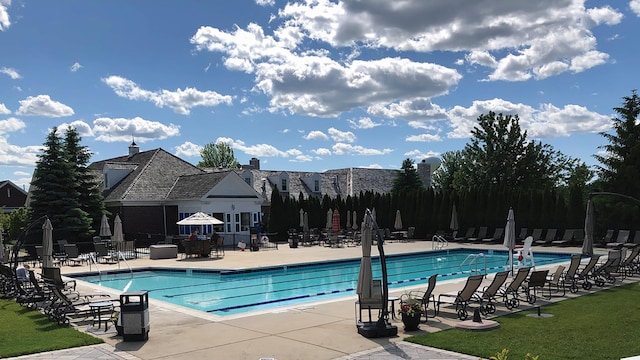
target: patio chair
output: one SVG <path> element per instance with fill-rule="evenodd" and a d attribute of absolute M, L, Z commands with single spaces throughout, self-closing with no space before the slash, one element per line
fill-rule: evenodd
<path fill-rule="evenodd" d="M 608 243 L 612 242 L 615 232 L 613 229 L 608 229 L 604 236 L 601 240 L 601 243 L 606 245 Z"/>
<path fill-rule="evenodd" d="M 496 273 L 492 281 L 489 285 L 485 287 L 478 293 L 480 298 L 486 303 L 480 309 L 483 314 L 491 314 L 495 313 L 496 309 L 496 305 L 497 299 L 496 297 L 498 293 L 504 285 L 509 275 L 510 271 L 509 270 Z"/>
<path fill-rule="evenodd" d="M 537 300 L 538 296 L 537 292 L 539 288 L 542 295 L 544 290 L 544 289 L 547 284 L 548 270 L 540 270 L 536 271 L 533 271 L 528 279 L 524 285 L 524 289 L 526 294 L 526 299 L 528 303 L 533 305 Z M 548 299 L 552 298 L 549 295 Z"/>
<path fill-rule="evenodd" d="M 631 241 L 627 241 L 624 245 L 623 243 L 623 247 L 628 248 L 632 248 L 639 247 L 640 245 L 640 230 L 636 230 L 634 234 L 633 238 Z"/>
<path fill-rule="evenodd" d="M 554 272 L 554 273 L 549 276 L 547 280 L 548 288 L 548 298 L 552 298 L 553 294 L 558 293 L 562 290 L 562 296 L 566 296 L 566 289 L 564 285 L 564 276 L 565 266 L 559 265 Z"/>
<path fill-rule="evenodd" d="M 45 283 L 61 290 L 66 290 L 75 291 L 76 287 L 76 281 L 72 279 L 68 280 L 63 279 L 61 275 L 60 268 L 56 267 L 43 267 L 42 270 L 42 277 Z"/>
<path fill-rule="evenodd" d="M 528 234 L 528 228 L 524 227 L 520 229 L 520 231 L 519 235 L 518 235 L 516 240 L 524 241 Z"/>
<path fill-rule="evenodd" d="M 39 305 L 47 301 L 48 297 L 39 285 L 36 280 L 37 287 L 33 286 L 31 282 L 26 283 L 15 278 L 15 286 L 17 291 L 15 295 L 16 302 L 31 309 L 35 309 L 39 307 Z M 32 270 L 29 270 L 28 273 L 35 278 L 35 275 Z"/>
<path fill-rule="evenodd" d="M 619 230 L 615 241 L 606 243 L 606 247 L 609 248 L 614 248 L 618 249 L 620 248 L 629 241 L 630 230 Z"/>
<path fill-rule="evenodd" d="M 622 254 L 621 250 L 611 250 L 608 254 L 607 260 L 602 264 L 597 266 L 593 269 L 594 279 L 595 284 L 600 287 L 604 286 L 605 282 L 608 282 L 612 284 L 616 283 L 617 277 L 622 277 L 624 280 L 623 272 L 621 272 L 619 268 L 621 263 L 622 258 Z"/>
<path fill-rule="evenodd" d="M 484 278 L 484 275 L 473 275 L 468 277 L 464 287 L 456 294 L 451 294 L 445 293 L 438 296 L 436 315 L 438 315 L 440 311 L 440 304 L 450 304 L 454 305 L 458 318 L 463 321 L 467 319 L 468 315 L 467 308 L 472 301 L 476 301 L 480 302 L 480 307 L 482 307 L 482 300 L 476 293 Z"/>
<path fill-rule="evenodd" d="M 103 242 L 93 242 L 96 259 L 97 261 L 101 261 L 107 263 L 116 263 L 117 261 L 117 257 L 112 255 L 108 249 L 106 244 Z"/>
<path fill-rule="evenodd" d="M 66 260 L 67 264 L 78 265 L 82 265 L 86 260 L 85 258 L 81 257 L 80 256 L 79 250 L 76 244 L 65 244 L 64 247 L 65 252 L 67 256 Z"/>
<path fill-rule="evenodd" d="M 532 267 L 520 267 L 516 275 L 512 281 L 501 291 L 505 305 L 509 310 L 519 307 L 520 301 L 520 290 L 524 290 L 523 284 L 526 280 Z"/>
<path fill-rule="evenodd" d="M 531 235 L 534 241 L 537 241 L 542 239 L 542 237 L 543 229 L 539 228 L 535 228 L 537 229 L 534 229 Z"/>
<path fill-rule="evenodd" d="M 563 236 L 561 239 L 551 241 L 552 244 L 557 246 L 568 245 L 574 240 L 575 229 L 565 229 Z"/>
<path fill-rule="evenodd" d="M 624 272 L 625 277 L 631 276 L 638 272 L 638 267 L 637 260 L 640 253 L 640 246 L 635 246 L 632 250 L 630 254 L 623 260 L 621 261 L 620 266 L 621 270 Z"/>
<path fill-rule="evenodd" d="M 454 241 L 465 241 L 469 238 L 473 237 L 473 236 L 475 233 L 475 227 L 469 227 L 464 235 L 464 236 L 459 237 L 455 236 L 453 238 Z"/>
<path fill-rule="evenodd" d="M 592 273 L 598 263 L 600 256 L 595 254 L 591 256 L 589 261 L 584 268 L 581 269 L 576 275 L 577 280 L 582 282 L 582 286 L 584 290 L 590 290 L 593 285 L 590 280 L 595 277 Z"/>
<path fill-rule="evenodd" d="M 471 237 L 467 238 L 467 241 L 475 242 L 480 241 L 485 238 L 487 237 L 488 227 L 480 227 L 478 231 L 478 233 L 475 237 Z"/>
<path fill-rule="evenodd" d="M 504 235 L 504 228 L 497 228 L 494 230 L 494 234 L 490 237 L 482 239 L 483 243 L 484 242 L 492 243 L 501 241 Z"/>
<path fill-rule="evenodd" d="M 428 282 L 428 287 L 424 293 L 419 293 L 415 291 L 409 293 L 412 298 L 419 299 L 421 300 L 421 303 L 425 317 L 425 322 L 428 317 L 428 311 L 427 313 L 429 302 L 433 300 L 433 305 L 434 313 L 432 317 L 436 317 L 437 313 L 436 312 L 436 301 L 435 296 L 432 291 L 435 289 L 436 281 L 438 274 L 434 274 L 429 277 Z"/>
<path fill-rule="evenodd" d="M 363 310 L 367 310 L 368 314 L 369 322 L 374 322 L 372 315 L 372 310 L 376 310 L 381 311 L 384 309 L 385 305 L 382 299 L 382 280 L 377 279 L 373 281 L 373 285 L 371 294 L 371 298 L 362 298 L 358 293 L 358 299 L 356 302 L 356 306 L 359 310 L 358 319 L 358 323 L 362 323 L 362 314 Z"/>
<path fill-rule="evenodd" d="M 217 257 L 219 257 L 221 253 L 223 257 L 225 255 L 224 242 L 224 237 L 222 236 L 218 236 L 215 243 L 215 252 Z"/>
<path fill-rule="evenodd" d="M 548 245 L 552 243 L 552 241 L 556 240 L 557 229 L 548 229 L 545 235 L 544 239 L 535 240 L 534 243 L 540 245 Z"/>

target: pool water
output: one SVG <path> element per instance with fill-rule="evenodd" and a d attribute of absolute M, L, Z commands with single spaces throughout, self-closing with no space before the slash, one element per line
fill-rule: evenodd
<path fill-rule="evenodd" d="M 74 276 L 78 279 L 121 291 L 147 290 L 151 298 L 197 310 L 223 316 L 323 300 L 354 295 L 360 267 L 360 258 L 356 259 L 239 270 L 179 269 L 152 269 L 96 275 Z M 461 269 L 460 264 L 471 255 L 482 253 L 478 266 L 483 269 L 486 263 L 487 273 L 493 273 L 503 270 L 508 266 L 508 251 L 453 249 L 446 250 L 387 256 L 388 283 L 391 289 L 424 284 L 429 276 L 438 272 L 438 281 L 442 281 L 469 276 L 469 267 Z M 535 253 L 536 266 L 569 261 L 571 253 Z M 373 279 L 381 279 L 381 271 L 378 257 L 372 257 Z"/>

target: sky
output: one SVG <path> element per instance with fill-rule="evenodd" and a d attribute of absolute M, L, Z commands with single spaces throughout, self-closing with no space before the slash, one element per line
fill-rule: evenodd
<path fill-rule="evenodd" d="M 638 41 L 640 30 L 640 0 L 593 1 L 575 0 L 344 0 L 296 0 L 173 1 L 139 0 L 86 1 L 0 0 L 0 178 L 27 188 L 48 132 L 58 126 L 61 136 L 70 125 L 77 128 L 94 161 L 125 155 L 132 140 L 143 150 L 161 148 L 194 164 L 201 160 L 200 149 L 208 143 L 226 142 L 242 165 L 256 156 L 265 170 L 312 171 L 352 167 L 399 169 L 407 157 L 416 162 L 465 147 L 479 116 L 490 111 L 519 116 L 521 126 L 531 140 L 540 141 L 591 166 L 598 164 L 593 157 L 606 142 L 599 132 L 610 131 L 615 108 L 639 86 Z"/>

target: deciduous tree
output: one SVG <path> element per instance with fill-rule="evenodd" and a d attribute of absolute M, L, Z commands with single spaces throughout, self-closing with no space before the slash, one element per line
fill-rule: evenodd
<path fill-rule="evenodd" d="M 233 149 L 227 144 L 222 142 L 216 143 L 209 143 L 204 146 L 200 152 L 202 159 L 196 166 L 200 167 L 221 168 L 228 169 L 236 168 L 240 165 L 234 155 Z"/>

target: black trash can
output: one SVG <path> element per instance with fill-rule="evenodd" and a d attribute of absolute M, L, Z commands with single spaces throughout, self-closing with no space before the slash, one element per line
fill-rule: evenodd
<path fill-rule="evenodd" d="M 135 292 L 127 292 L 120 294 L 120 300 L 121 304 L 120 321 L 122 328 L 123 341 L 142 341 L 147 340 L 150 327 L 148 291 L 137 291 Z"/>

